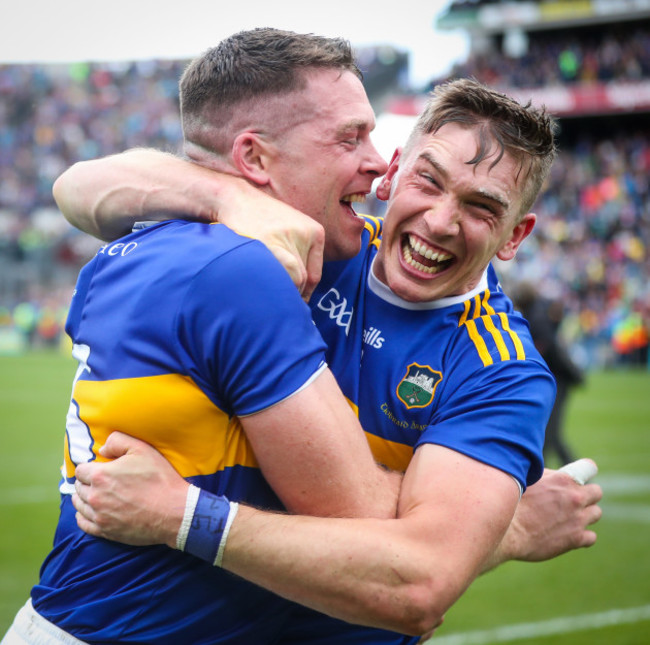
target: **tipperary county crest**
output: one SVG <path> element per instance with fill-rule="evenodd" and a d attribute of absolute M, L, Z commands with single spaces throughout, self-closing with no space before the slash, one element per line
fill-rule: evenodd
<path fill-rule="evenodd" d="M 397 386 L 396 392 L 399 399 L 409 408 L 420 408 L 428 406 L 433 400 L 435 390 L 438 383 L 442 380 L 442 373 L 434 370 L 427 366 L 420 365 L 416 363 L 413 363 L 408 366 L 406 374 Z"/>

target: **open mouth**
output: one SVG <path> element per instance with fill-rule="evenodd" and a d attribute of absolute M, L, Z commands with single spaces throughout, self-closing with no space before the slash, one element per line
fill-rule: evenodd
<path fill-rule="evenodd" d="M 352 203 L 366 203 L 366 194 L 362 193 L 356 193 L 354 194 L 347 195 L 341 198 L 340 202 L 345 206 L 356 216 L 356 213 L 352 207 Z"/>
<path fill-rule="evenodd" d="M 411 234 L 403 236 L 402 243 L 402 254 L 405 262 L 410 266 L 424 273 L 431 274 L 436 274 L 448 268 L 454 262 L 454 256 L 443 251 L 437 250 L 429 246 Z"/>

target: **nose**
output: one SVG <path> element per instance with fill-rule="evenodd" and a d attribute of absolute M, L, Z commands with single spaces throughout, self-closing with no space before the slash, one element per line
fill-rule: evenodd
<path fill-rule="evenodd" d="M 437 202 L 425 212 L 424 217 L 425 222 L 431 234 L 440 237 L 447 237 L 459 235 L 460 230 L 460 214 L 458 208 L 450 198 L 438 198 Z"/>
<path fill-rule="evenodd" d="M 363 173 L 372 175 L 375 177 L 379 177 L 384 175 L 388 168 L 388 164 L 378 152 L 370 140 L 368 140 L 366 154 L 362 163 L 361 169 Z"/>

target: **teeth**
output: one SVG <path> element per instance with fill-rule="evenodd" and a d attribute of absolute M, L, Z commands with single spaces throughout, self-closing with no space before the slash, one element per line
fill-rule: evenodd
<path fill-rule="evenodd" d="M 362 193 L 358 193 L 356 194 L 352 194 L 342 197 L 341 201 L 349 202 L 352 203 L 352 202 L 365 203 L 366 199 L 366 195 Z"/>
<path fill-rule="evenodd" d="M 443 262 L 452 258 L 452 255 L 441 252 L 435 251 L 411 235 L 410 234 L 408 241 L 403 244 L 403 256 L 406 262 L 420 271 L 430 274 L 436 274 L 443 268 L 439 265 L 431 267 L 426 266 L 414 259 L 413 260 L 411 249 L 420 255 L 432 261 Z"/>
<path fill-rule="evenodd" d="M 403 248 L 403 256 L 406 262 L 415 268 L 425 273 L 432 274 L 439 272 L 440 268 L 439 266 L 428 267 L 413 259 L 408 244 L 405 244 Z"/>
<path fill-rule="evenodd" d="M 443 262 L 452 258 L 452 254 L 447 254 L 443 252 L 438 252 L 432 249 L 420 241 L 412 235 L 409 235 L 409 243 L 413 250 L 428 259 L 440 262 Z"/>

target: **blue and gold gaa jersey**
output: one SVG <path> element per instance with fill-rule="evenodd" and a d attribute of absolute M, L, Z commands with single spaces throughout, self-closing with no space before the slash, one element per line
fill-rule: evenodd
<path fill-rule="evenodd" d="M 292 605 L 205 562 L 166 547 L 132 547 L 88 536 L 77 528 L 69 493 L 73 491 L 75 464 L 94 459 L 110 432 L 117 429 L 143 439 L 157 447 L 186 479 L 215 493 L 267 508 L 282 508 L 263 478 L 236 415 L 247 415 L 264 409 L 293 394 L 324 367 L 324 343 L 314 326 L 309 312 L 284 270 L 262 244 L 236 235 L 222 225 L 205 225 L 176 221 L 145 228 L 101 249 L 80 274 L 67 323 L 78 365 L 66 427 L 61 514 L 52 550 L 43 565 L 39 584 L 31 591 L 34 607 L 41 615 L 83 641 L 118 643 L 264 643 L 266 635 L 283 624 Z"/>
<path fill-rule="evenodd" d="M 515 311 L 509 298 L 501 291 L 494 268 L 490 266 L 479 285 L 469 294 L 427 302 L 404 302 L 374 277 L 371 267 L 378 248 L 381 220 L 368 217 L 362 252 L 351 261 L 330 263 L 324 267 L 323 279 L 311 299 L 312 315 L 328 346 L 327 361 L 343 391 L 356 410 L 377 460 L 394 470 L 405 471 L 415 448 L 426 442 L 448 447 L 511 474 L 523 489 L 540 478 L 543 470 L 542 453 L 544 431 L 554 398 L 555 386 L 553 377 L 534 346 L 526 321 Z"/>
<path fill-rule="evenodd" d="M 545 428 L 556 392 L 553 377 L 533 345 L 525 320 L 513 310 L 512 303 L 500 289 L 494 269 L 490 266 L 478 287 L 468 294 L 419 304 L 403 301 L 373 276 L 371 268 L 380 242 L 381 220 L 368 217 L 361 253 L 353 260 L 325 264 L 322 280 L 311 299 L 312 316 L 328 346 L 327 361 L 345 395 L 358 414 L 376 460 L 394 470 L 405 471 L 416 448 L 426 442 L 442 445 L 502 470 L 516 479 L 522 489 L 538 480 L 543 471 L 542 450 Z M 297 608 L 284 633 L 284 642 L 314 645 L 365 643 L 398 645 L 415 644 L 419 639 L 382 630 L 350 625 L 304 608 Z"/>

